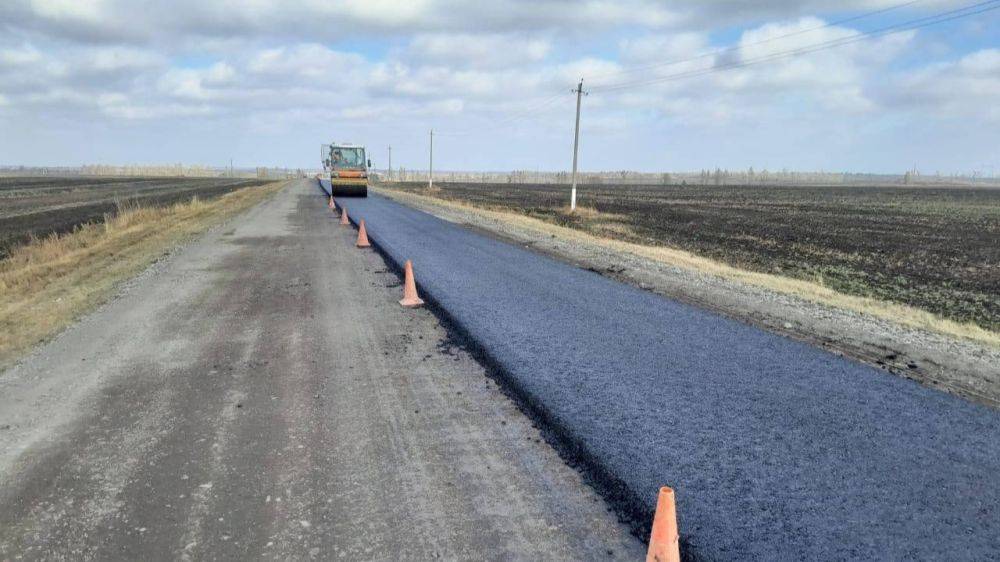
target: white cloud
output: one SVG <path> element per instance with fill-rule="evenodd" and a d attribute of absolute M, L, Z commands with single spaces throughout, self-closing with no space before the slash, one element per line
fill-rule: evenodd
<path fill-rule="evenodd" d="M 43 54 L 37 49 L 29 45 L 13 48 L 0 49 L 0 68 L 7 67 L 16 67 L 37 64 L 43 60 Z"/>
<path fill-rule="evenodd" d="M 168 45 L 186 44 L 193 38 L 216 37 L 295 38 L 301 41 L 331 41 L 376 35 L 445 32 L 534 32 L 546 29 L 605 29 L 609 26 L 663 27 L 677 21 L 673 12 L 650 0 L 499 0 L 487 3 L 449 0 L 339 0 L 256 0 L 249 2 L 186 0 L 151 3 L 128 0 L 7 0 L 0 8 L 0 21 L 12 28 L 36 31 L 52 37 L 71 38 L 82 42 L 101 43 L 122 41 Z"/>
<path fill-rule="evenodd" d="M 166 57 L 148 50 L 120 47 L 107 47 L 89 50 L 84 57 L 80 57 L 75 61 L 75 65 L 82 65 L 92 70 L 100 72 L 137 71 L 154 67 L 158 67 L 166 63 Z"/>
<path fill-rule="evenodd" d="M 112 8 L 112 3 L 105 0 L 31 0 L 29 4 L 31 12 L 35 13 L 39 17 L 52 20 L 76 23 L 96 23 L 107 17 Z"/>
<path fill-rule="evenodd" d="M 997 102 L 1000 97 L 1000 49 L 992 48 L 977 51 L 966 55 L 955 61 L 934 64 L 927 67 L 900 73 L 892 88 L 887 88 L 883 91 L 887 101 L 940 119 L 945 118 L 970 119 L 974 124 L 983 120 L 1000 122 L 1000 106 Z"/>
<path fill-rule="evenodd" d="M 525 37 L 512 34 L 487 34 L 483 35 L 434 33 L 418 35 L 410 44 L 406 54 L 407 59 L 416 64 L 426 63 L 454 65 L 481 68 L 501 68 L 515 66 L 542 61 L 551 50 L 550 42 L 546 39 Z"/>
<path fill-rule="evenodd" d="M 462 131 L 471 139 L 501 139 L 514 129 L 526 143 L 546 139 L 565 144 L 574 106 L 570 90 L 582 76 L 594 94 L 585 100 L 583 129 L 593 135 L 614 135 L 617 141 L 670 127 L 723 136 L 779 122 L 790 133 L 895 119 L 922 112 L 949 121 L 982 114 L 996 120 L 1000 55 L 995 48 L 956 57 L 954 44 L 932 55 L 954 57 L 949 62 L 913 64 L 906 72 L 893 69 L 917 36 L 911 32 L 726 71 L 603 93 L 598 86 L 707 70 L 730 62 L 751 61 L 790 49 L 855 36 L 850 26 L 824 27 L 827 20 L 808 14 L 890 6 L 892 0 L 807 1 L 769 0 L 751 4 L 740 0 L 658 2 L 653 0 L 502 0 L 490 3 L 454 0 L 381 1 L 275 0 L 178 0 L 174 2 L 0 0 L 0 126 L 52 117 L 98 132 L 117 122 L 149 127 L 150 134 L 190 116 L 222 132 L 246 124 L 260 134 L 293 136 L 295 128 L 312 126 L 393 135 L 406 128 Z M 720 55 L 715 33 L 745 26 L 733 50 Z"/>
<path fill-rule="evenodd" d="M 849 116 L 876 115 L 889 109 L 874 85 L 885 79 L 891 65 L 914 39 L 913 32 L 863 41 L 820 52 L 774 59 L 764 63 L 719 71 L 717 67 L 756 61 L 791 50 L 857 35 L 853 29 L 827 25 L 823 19 L 808 17 L 789 21 L 768 23 L 744 31 L 734 48 L 711 46 L 705 33 L 648 34 L 619 42 L 619 58 L 625 65 L 603 61 L 604 69 L 591 68 L 584 75 L 596 92 L 587 102 L 590 113 L 624 119 L 632 130 L 640 130 L 658 122 L 718 132 L 734 129 L 751 130 L 766 123 L 787 122 L 793 127 L 804 127 L 807 120 L 815 126 L 816 121 L 836 122 Z M 623 89 L 602 91 L 602 87 L 624 84 Z"/>
<path fill-rule="evenodd" d="M 225 62 L 218 62 L 208 67 L 201 69 L 171 69 L 161 76 L 157 83 L 158 91 L 175 98 L 194 100 L 200 103 L 220 97 L 226 87 L 237 86 L 237 71 L 229 64 Z"/>
<path fill-rule="evenodd" d="M 693 57 L 710 50 L 706 34 L 694 32 L 684 32 L 682 33 L 669 33 L 632 38 L 621 41 L 619 45 L 619 52 L 624 63 L 643 65 L 655 61 L 671 60 L 686 57 Z"/>
<path fill-rule="evenodd" d="M 101 107 L 102 111 L 110 117 L 127 121 L 135 121 L 200 116 L 208 116 L 211 112 L 210 106 L 204 105 L 179 104 L 175 103 L 147 105 L 123 102 L 121 103 L 110 103 Z"/>
<path fill-rule="evenodd" d="M 372 91 L 384 96 L 398 96 L 428 98 L 440 96 L 478 94 L 488 93 L 495 85 L 489 74 L 469 71 L 458 72 L 442 67 L 412 68 L 400 65 L 393 65 L 379 67 L 371 83 Z"/>
<path fill-rule="evenodd" d="M 253 55 L 247 66 L 248 71 L 260 75 L 291 80 L 298 79 L 328 79 L 349 74 L 354 76 L 365 68 L 365 59 L 358 54 L 339 52 L 319 44 L 309 43 L 263 50 Z"/>
<path fill-rule="evenodd" d="M 1000 80 L 1000 49 L 993 48 L 982 50 L 966 55 L 959 61 L 958 65 L 963 73 L 973 76 L 980 76 L 990 78 L 994 81 Z"/>
<path fill-rule="evenodd" d="M 554 3 L 562 12 L 561 17 L 581 24 L 588 23 L 595 23 L 607 25 L 626 25 L 659 28 L 678 23 L 679 17 L 672 11 L 663 7 L 660 3 L 644 1 L 632 2 L 605 0 L 596 0 L 576 3 Z"/>
<path fill-rule="evenodd" d="M 717 28 L 735 25 L 753 25 L 763 21 L 821 14 L 863 12 L 889 9 L 889 13 L 913 14 L 915 10 L 925 12 L 936 10 L 941 10 L 963 4 L 960 0 L 924 0 L 915 5 L 905 6 L 898 0 L 756 0 L 752 2 L 744 0 L 678 0 L 672 4 L 687 25 L 711 28 Z M 910 10 L 894 10 L 898 7 L 908 7 Z"/>

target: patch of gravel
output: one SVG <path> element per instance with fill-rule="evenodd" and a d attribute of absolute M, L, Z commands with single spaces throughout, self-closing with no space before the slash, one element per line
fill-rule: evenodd
<path fill-rule="evenodd" d="M 448 221 L 459 224 L 620 281 L 667 297 L 693 304 L 788 337 L 808 342 L 834 352 L 875 366 L 902 377 L 996 408 L 1000 408 L 1000 350 L 974 342 L 901 325 L 871 316 L 820 304 L 771 290 L 726 279 L 628 253 L 618 252 L 577 237 L 555 235 L 520 224 L 513 224 L 483 213 L 440 204 L 426 197 L 417 197 L 380 188 L 379 193 Z"/>

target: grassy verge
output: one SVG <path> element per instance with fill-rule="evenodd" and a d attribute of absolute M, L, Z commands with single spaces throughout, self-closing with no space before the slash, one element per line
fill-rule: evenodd
<path fill-rule="evenodd" d="M 557 217 L 549 220 L 527 216 L 510 209 L 476 205 L 444 199 L 425 190 L 418 193 L 381 186 L 382 191 L 397 199 L 469 212 L 491 220 L 498 221 L 547 236 L 552 236 L 618 252 L 624 252 L 666 264 L 795 296 L 813 302 L 868 315 L 902 325 L 969 340 L 1000 348 L 1000 333 L 985 329 L 973 323 L 958 322 L 918 308 L 867 297 L 846 294 L 820 283 L 767 273 L 745 270 L 683 250 L 664 246 L 644 245 L 615 239 L 612 227 L 598 235 L 555 223 Z M 598 214 L 591 210 L 585 210 L 589 214 Z"/>
<path fill-rule="evenodd" d="M 244 188 L 208 201 L 196 199 L 163 207 L 128 206 L 102 222 L 83 225 L 71 233 L 38 239 L 12 250 L 11 254 L 0 262 L 0 368 L 5 368 L 33 346 L 49 338 L 84 313 L 109 297 L 118 283 L 137 274 L 178 243 L 261 202 L 284 187 L 284 181 L 263 186 Z"/>

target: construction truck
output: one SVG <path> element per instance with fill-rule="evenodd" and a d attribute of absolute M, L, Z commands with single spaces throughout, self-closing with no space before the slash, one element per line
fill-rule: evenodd
<path fill-rule="evenodd" d="M 364 146 L 345 143 L 332 143 L 321 147 L 321 156 L 323 167 L 323 173 L 321 178 L 330 182 L 331 194 L 336 197 L 345 196 L 357 196 L 366 197 L 369 181 L 369 170 L 372 162 L 366 158 L 366 151 Z"/>

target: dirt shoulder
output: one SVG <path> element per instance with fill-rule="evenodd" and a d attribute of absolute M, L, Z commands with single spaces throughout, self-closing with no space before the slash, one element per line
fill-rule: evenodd
<path fill-rule="evenodd" d="M 275 182 L 268 185 L 243 188 L 210 200 L 198 200 L 157 207 L 129 207 L 101 224 L 87 224 L 68 234 L 50 236 L 13 249 L 9 255 L 0 261 L 0 368 L 8 366 L 37 344 L 50 338 L 85 313 L 108 298 L 119 284 L 142 271 L 180 243 L 258 204 L 283 189 L 287 182 Z"/>
<path fill-rule="evenodd" d="M 440 217 L 652 292 L 699 306 L 765 329 L 817 345 L 833 352 L 859 360 L 933 388 L 937 388 L 992 407 L 1000 407 L 1000 347 L 990 340 L 996 335 L 986 332 L 978 340 L 949 335 L 947 329 L 935 330 L 938 321 L 944 329 L 947 322 L 929 316 L 914 315 L 912 309 L 900 312 L 910 320 L 917 318 L 927 327 L 900 324 L 891 320 L 894 305 L 883 305 L 864 299 L 834 294 L 828 289 L 800 281 L 763 278 L 763 274 L 743 272 L 682 251 L 624 243 L 509 212 L 495 211 L 381 187 L 377 192 Z"/>

